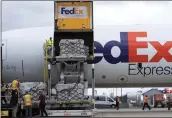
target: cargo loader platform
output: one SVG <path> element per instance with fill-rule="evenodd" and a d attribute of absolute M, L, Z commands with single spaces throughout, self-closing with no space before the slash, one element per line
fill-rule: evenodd
<path fill-rule="evenodd" d="M 53 51 L 52 55 L 48 55 L 53 58 L 49 60 L 46 58 L 46 65 L 48 76 L 47 81 L 48 79 L 48 85 L 51 86 L 51 65 L 56 66 L 57 72 L 57 78 L 56 78 L 58 82 L 55 87 L 56 93 L 54 100 L 50 96 L 51 94 L 49 89 L 49 96 L 51 100 L 47 101 L 48 105 L 46 106 L 49 116 L 93 116 L 94 102 L 94 96 L 91 101 L 86 99 L 88 88 L 88 73 L 87 62 L 93 61 L 94 57 L 94 47 L 93 14 L 93 1 L 54 1 L 54 16 L 55 14 L 54 21 L 54 30 L 53 45 L 52 47 Z M 93 92 L 94 90 L 95 81 L 92 82 L 93 88 Z M 71 78 L 75 82 L 70 83 Z M 51 62 L 52 59 L 55 63 Z M 93 76 L 92 75 L 94 81 L 94 74 Z M 74 13 L 74 8 L 76 13 Z M 44 51 L 47 52 L 49 51 Z M 50 88 L 52 87 L 47 87 Z"/>

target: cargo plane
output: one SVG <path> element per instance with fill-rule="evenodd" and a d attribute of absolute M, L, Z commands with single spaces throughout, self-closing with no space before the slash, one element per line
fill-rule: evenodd
<path fill-rule="evenodd" d="M 95 71 L 96 87 L 102 88 L 109 87 L 107 88 L 114 87 L 165 87 L 172 86 L 172 44 L 172 25 L 116 25 L 112 26 L 108 25 L 99 25 L 94 27 L 94 56 L 95 54 L 94 62 L 90 62 L 90 64 L 88 67 L 88 75 L 89 87 L 91 87 L 91 82 L 92 78 L 91 71 L 91 63 L 95 63 Z M 19 77 L 21 82 L 32 82 L 30 81 L 38 82 L 44 80 L 44 54 L 43 45 L 48 37 L 53 37 L 54 27 L 34 27 L 32 28 L 17 29 L 9 31 L 2 32 L 2 45 L 3 74 L 3 80 L 6 82 L 10 82 L 17 77 Z M 55 65 L 52 68 L 52 83 L 56 83 L 58 76 L 58 72 Z"/>

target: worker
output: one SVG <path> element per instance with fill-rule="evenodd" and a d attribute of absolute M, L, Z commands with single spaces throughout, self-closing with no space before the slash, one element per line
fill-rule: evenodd
<path fill-rule="evenodd" d="M 39 102 L 40 100 L 39 105 L 39 106 L 41 113 L 41 117 L 43 117 L 43 114 L 44 112 L 47 117 L 48 115 L 45 109 L 46 102 L 46 98 L 44 94 L 40 91 Z"/>
<path fill-rule="evenodd" d="M 148 103 L 149 99 L 147 95 L 144 97 L 144 104 L 142 109 L 143 111 L 146 105 L 150 111 L 151 109 Z"/>
<path fill-rule="evenodd" d="M 172 103 L 172 99 L 169 97 L 168 96 L 168 101 L 167 106 L 168 104 L 168 110 L 172 109 L 171 108 Z"/>
<path fill-rule="evenodd" d="M 17 113 L 18 109 L 18 91 L 17 90 L 13 90 L 12 92 L 12 96 L 10 102 L 12 106 L 12 117 L 16 118 Z"/>
<path fill-rule="evenodd" d="M 119 110 L 119 105 L 120 99 L 117 95 L 116 100 L 116 109 Z"/>
<path fill-rule="evenodd" d="M 4 100 L 5 105 L 7 103 L 6 96 L 5 98 L 6 94 L 6 87 L 3 82 L 1 85 L 1 103 L 2 105 Z"/>
<path fill-rule="evenodd" d="M 24 103 L 25 113 L 26 117 L 32 117 L 32 97 L 29 93 L 29 90 L 26 90 L 26 93 L 23 98 L 24 99 Z"/>
<path fill-rule="evenodd" d="M 47 44 L 48 52 L 47 51 L 48 55 L 51 55 L 52 50 L 53 46 L 53 43 L 52 38 L 51 36 L 49 40 L 47 40 Z"/>
<path fill-rule="evenodd" d="M 13 90 L 17 90 L 18 92 L 19 86 L 19 79 L 17 77 L 16 80 L 13 80 L 11 85 L 12 89 Z"/>

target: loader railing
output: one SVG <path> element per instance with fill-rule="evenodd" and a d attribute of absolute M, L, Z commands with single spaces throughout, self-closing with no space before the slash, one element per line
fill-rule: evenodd
<path fill-rule="evenodd" d="M 47 81 L 48 77 L 48 64 L 49 60 L 53 58 L 52 55 L 53 54 L 48 54 L 48 52 L 50 45 L 48 45 L 47 40 L 46 40 L 44 44 L 44 57 L 45 61 L 44 72 L 44 83 Z M 53 46 L 52 49 L 53 50 Z M 54 51 L 52 51 L 52 52 L 53 52 Z"/>

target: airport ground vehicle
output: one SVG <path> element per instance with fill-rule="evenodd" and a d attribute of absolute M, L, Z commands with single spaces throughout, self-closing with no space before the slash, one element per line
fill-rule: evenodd
<path fill-rule="evenodd" d="M 96 108 L 115 108 L 116 106 L 116 101 L 112 99 L 113 98 L 103 95 L 99 95 L 101 96 L 95 96 L 94 98 L 95 102 L 94 103 Z"/>
<path fill-rule="evenodd" d="M 95 108 L 115 108 L 116 106 L 116 101 L 110 97 L 106 95 L 95 95 L 94 100 Z M 89 98 L 92 98 L 92 96 L 89 96 Z"/>
<path fill-rule="evenodd" d="M 155 94 L 154 97 L 154 108 L 160 107 L 164 108 L 165 106 L 165 101 L 164 94 Z"/>

